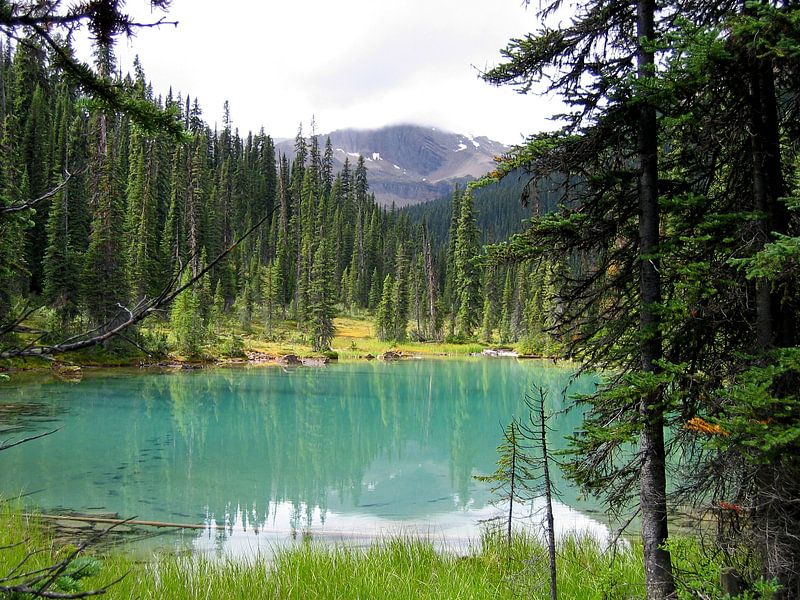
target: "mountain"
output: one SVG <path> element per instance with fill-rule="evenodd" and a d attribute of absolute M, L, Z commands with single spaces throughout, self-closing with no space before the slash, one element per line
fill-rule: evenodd
<path fill-rule="evenodd" d="M 320 145 L 324 147 L 324 139 L 329 136 L 334 150 L 335 169 L 339 169 L 347 157 L 354 167 L 359 154 L 364 156 L 368 172 L 370 188 L 379 203 L 389 205 L 393 202 L 399 207 L 425 202 L 449 194 L 456 183 L 462 183 L 482 176 L 494 168 L 494 157 L 502 154 L 508 150 L 507 146 L 487 138 L 453 133 L 434 128 L 411 125 L 398 125 L 369 130 L 346 129 L 319 136 Z M 276 143 L 277 150 L 293 158 L 294 140 L 287 140 Z"/>

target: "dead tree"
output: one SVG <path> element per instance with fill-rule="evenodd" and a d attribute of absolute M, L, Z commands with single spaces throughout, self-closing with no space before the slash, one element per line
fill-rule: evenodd
<path fill-rule="evenodd" d="M 548 552 L 550 600 L 557 600 L 557 581 L 556 552 L 552 498 L 557 494 L 552 481 L 550 467 L 554 460 L 549 454 L 547 445 L 548 417 L 545 407 L 548 392 L 534 384 L 531 394 L 526 394 L 525 399 L 528 415 L 524 421 L 516 417 L 503 429 L 503 441 L 498 447 L 497 469 L 492 475 L 478 476 L 477 480 L 490 483 L 492 492 L 499 495 L 495 503 L 508 503 L 506 516 L 494 519 L 503 523 L 509 550 L 512 542 L 512 528 L 514 517 L 514 503 L 526 504 L 535 498 L 545 496 L 545 535 Z"/>

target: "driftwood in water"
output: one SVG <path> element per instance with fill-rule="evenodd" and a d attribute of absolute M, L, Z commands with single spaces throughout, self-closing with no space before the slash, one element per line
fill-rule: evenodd
<path fill-rule="evenodd" d="M 212 524 L 186 524 L 155 521 L 122 519 L 102 517 L 63 515 L 29 514 L 28 517 L 48 520 L 59 521 L 65 520 L 70 521 L 119 525 L 134 525 L 167 528 L 200 529 L 212 529 L 223 530 L 227 528 L 224 525 Z"/>

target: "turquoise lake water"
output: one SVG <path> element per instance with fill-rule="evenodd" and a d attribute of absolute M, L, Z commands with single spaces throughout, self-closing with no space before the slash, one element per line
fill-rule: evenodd
<path fill-rule="evenodd" d="M 86 375 L 80 383 L 18 378 L 0 386 L 0 439 L 6 440 L 61 427 L 56 434 L 0 453 L 0 492 L 7 497 L 26 493 L 25 501 L 47 511 L 112 512 L 139 519 L 223 526 L 183 534 L 183 541 L 199 551 L 245 554 L 304 535 L 320 539 L 369 540 L 377 536 L 404 534 L 424 535 L 456 548 L 480 536 L 480 522 L 497 514 L 488 487 L 473 477 L 494 472 L 502 429 L 514 415 L 527 415 L 523 398 L 534 382 L 549 391 L 548 409 L 554 413 L 569 406 L 563 395 L 593 391 L 595 382 L 587 377 L 571 383 L 571 370 L 544 362 L 476 358 L 457 360 L 412 360 L 395 363 L 361 362 L 315 368 L 258 367 L 187 372 L 107 372 Z M 558 531 L 586 531 L 602 537 L 608 530 L 559 474 L 556 483 L 562 497 L 555 510 Z M 574 411 L 553 416 L 550 446 L 558 450 L 580 425 L 581 415 Z M 542 518 L 537 512 L 527 520 L 534 529 Z"/>

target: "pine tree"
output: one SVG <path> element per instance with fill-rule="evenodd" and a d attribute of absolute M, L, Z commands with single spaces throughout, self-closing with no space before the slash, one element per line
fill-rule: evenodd
<path fill-rule="evenodd" d="M 403 244 L 398 244 L 395 262 L 395 275 L 394 288 L 392 292 L 393 324 L 393 331 L 392 338 L 398 341 L 406 340 L 409 307 L 408 272 L 408 262 Z"/>
<path fill-rule="evenodd" d="M 92 322 L 97 325 L 108 324 L 120 311 L 120 305 L 127 304 L 127 290 L 124 261 L 123 240 L 124 206 L 120 179 L 121 161 L 116 152 L 118 146 L 112 136 L 114 122 L 104 110 L 99 110 L 93 115 L 92 124 L 93 147 L 90 165 L 93 174 L 89 191 L 96 200 L 89 239 L 89 245 L 84 259 L 83 282 L 83 292 L 87 308 Z M 113 70 L 111 52 L 107 49 L 100 53 L 100 70 L 105 76 Z"/>
<path fill-rule="evenodd" d="M 188 170 L 184 162 L 184 145 L 178 145 L 175 149 L 172 160 L 169 201 L 164 227 L 160 240 L 161 270 L 160 279 L 162 285 L 166 285 L 169 280 L 178 269 L 180 261 L 186 256 L 185 232 L 183 227 L 185 202 L 185 176 Z"/>
<path fill-rule="evenodd" d="M 18 284 L 20 276 L 26 269 L 24 258 L 24 233 L 31 225 L 28 215 L 11 213 L 10 216 L 0 219 L 0 316 L 0 324 L 6 323 L 5 315 L 10 315 L 13 293 Z M 18 204 L 20 200 L 29 198 L 24 178 L 20 175 L 17 158 L 17 144 L 11 130 L 12 117 L 8 115 L 2 124 L 0 140 L 0 207 L 6 208 Z"/>
<path fill-rule="evenodd" d="M 376 337 L 381 340 L 392 340 L 395 332 L 395 310 L 393 303 L 395 284 L 391 274 L 387 274 L 383 282 L 381 297 L 376 310 L 375 324 L 376 332 Z"/>
<path fill-rule="evenodd" d="M 450 226 L 448 232 L 448 240 L 445 261 L 444 287 L 442 297 L 442 303 L 446 308 L 449 336 L 455 335 L 456 315 L 458 309 L 459 293 L 456 286 L 457 282 L 455 254 L 455 249 L 458 237 L 457 231 L 461 214 L 460 203 L 464 193 L 457 184 L 451 196 L 450 211 Z"/>
<path fill-rule="evenodd" d="M 225 302 L 222 293 L 219 280 L 214 287 L 214 291 L 210 308 L 207 326 L 209 333 L 212 337 L 218 337 L 221 330 L 225 322 Z"/>
<path fill-rule="evenodd" d="M 480 271 L 476 263 L 480 249 L 478 232 L 473 209 L 472 194 L 468 189 L 463 195 L 460 204 L 460 212 L 454 249 L 455 287 L 458 294 L 458 312 L 456 318 L 456 328 L 459 335 L 466 338 L 471 337 L 479 322 L 481 305 L 480 290 Z"/>
<path fill-rule="evenodd" d="M 512 341 L 511 322 L 511 316 L 513 295 L 514 289 L 512 283 L 512 270 L 509 268 L 506 273 L 501 302 L 501 315 L 499 329 L 500 343 L 508 343 Z"/>
<path fill-rule="evenodd" d="M 201 353 L 205 338 L 206 328 L 202 318 L 200 301 L 197 292 L 192 288 L 182 291 L 174 301 L 170 314 L 170 323 L 176 347 L 180 354 L 189 357 L 196 357 Z M 187 283 L 191 277 L 190 270 L 186 269 L 181 277 L 181 285 Z"/>
<path fill-rule="evenodd" d="M 494 309 L 490 300 L 489 296 L 485 294 L 484 299 L 482 313 L 480 338 L 487 343 L 491 343 L 492 339 L 493 325 L 493 315 Z"/>
<path fill-rule="evenodd" d="M 368 308 L 371 310 L 376 310 L 381 301 L 381 282 L 376 268 L 374 268 L 372 276 L 368 299 Z"/>
<path fill-rule="evenodd" d="M 52 198 L 47 227 L 47 246 L 44 257 L 44 299 L 59 313 L 61 330 L 66 331 L 71 320 L 78 314 L 80 307 L 80 253 L 85 243 L 84 209 L 82 205 L 84 200 L 83 176 L 73 174 L 71 180 Z M 83 152 L 83 118 L 79 116 L 73 117 L 71 107 L 72 100 L 63 88 L 59 97 L 58 121 L 54 157 L 54 180 L 62 178 L 62 171 L 75 170 L 85 159 Z"/>
<path fill-rule="evenodd" d="M 332 268 L 330 241 L 326 239 L 320 243 L 314 256 L 309 293 L 309 319 L 312 332 L 312 344 L 314 351 L 320 352 L 330 350 L 330 344 L 334 336 L 333 318 L 335 314 L 333 291 L 333 282 L 331 278 Z"/>
<path fill-rule="evenodd" d="M 274 327 L 278 317 L 278 312 L 283 303 L 283 288 L 281 280 L 281 266 L 276 261 L 269 265 L 262 266 L 261 287 L 265 333 L 268 339 L 271 339 L 274 333 Z"/>
<path fill-rule="evenodd" d="M 137 301 L 145 297 L 152 297 L 159 292 L 159 253 L 157 225 L 158 210 L 156 153 L 154 140 L 146 138 L 143 133 L 134 128 L 131 139 L 131 164 L 127 188 L 127 209 L 125 223 L 126 264 L 131 298 Z"/>

